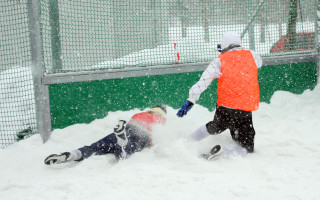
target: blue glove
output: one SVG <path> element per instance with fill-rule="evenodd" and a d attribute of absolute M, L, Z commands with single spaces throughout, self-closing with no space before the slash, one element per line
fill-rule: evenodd
<path fill-rule="evenodd" d="M 186 102 L 180 109 L 177 114 L 178 117 L 182 117 L 187 114 L 188 111 L 192 108 L 194 104 L 192 102 L 188 101 L 186 101 Z"/>

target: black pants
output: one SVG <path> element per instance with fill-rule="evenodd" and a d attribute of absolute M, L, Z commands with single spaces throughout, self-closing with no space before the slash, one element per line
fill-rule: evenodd
<path fill-rule="evenodd" d="M 118 160 L 123 158 L 123 154 L 121 146 L 118 145 L 117 140 L 117 139 L 114 133 L 112 133 L 94 143 L 89 146 L 85 146 L 78 149 L 82 152 L 82 157 L 78 160 L 76 161 L 80 161 L 84 159 L 89 157 L 94 154 L 97 155 L 102 155 L 110 153 L 113 153 L 116 159 Z M 126 127 L 126 132 L 128 139 L 128 143 L 124 148 L 125 153 L 126 151 L 127 156 L 129 156 L 136 152 L 140 151 L 150 146 L 150 139 L 148 133 L 147 133 L 141 129 L 136 126 L 131 124 L 127 124 Z"/>
<path fill-rule="evenodd" d="M 229 129 L 233 140 L 243 147 L 249 152 L 254 152 L 254 141 L 255 131 L 253 127 L 252 118 L 252 112 L 243 111 L 224 107 L 220 106 L 221 107 L 217 106 L 213 121 L 208 122 L 206 125 L 207 131 L 211 134 L 218 134 L 228 129 Z"/>

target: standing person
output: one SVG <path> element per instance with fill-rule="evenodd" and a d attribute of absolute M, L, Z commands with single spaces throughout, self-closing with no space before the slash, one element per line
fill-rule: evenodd
<path fill-rule="evenodd" d="M 93 155 L 102 155 L 110 153 L 114 154 L 114 155 L 117 160 L 124 159 L 136 152 L 138 152 L 152 145 L 152 140 L 151 136 L 152 130 L 152 126 L 156 124 L 164 124 L 166 121 L 166 107 L 158 105 L 150 109 L 145 112 L 138 113 L 133 115 L 128 123 L 123 120 L 119 120 L 118 125 L 114 128 L 114 132 L 94 143 L 89 146 L 85 146 L 70 152 L 65 152 L 58 155 L 57 154 L 53 154 L 47 157 L 44 162 L 48 165 L 63 163 L 73 161 L 80 161 Z"/>
<path fill-rule="evenodd" d="M 190 135 L 191 139 L 195 140 L 199 140 L 203 139 L 209 135 L 215 135 L 229 129 L 231 134 L 232 139 L 248 152 L 254 152 L 254 142 L 255 132 L 252 120 L 252 111 L 256 111 L 259 107 L 260 97 L 259 93 L 258 70 L 262 65 L 262 59 L 258 54 L 250 50 L 246 50 L 241 47 L 241 40 L 239 35 L 234 32 L 226 32 L 223 36 L 221 42 L 221 53 L 216 59 L 212 61 L 202 75 L 200 79 L 189 91 L 189 97 L 186 102 L 177 113 L 178 117 L 183 117 L 189 111 L 199 98 L 202 92 L 205 91 L 214 79 L 218 78 L 218 86 L 217 91 L 218 97 L 214 119 L 206 124 L 201 126 Z"/>

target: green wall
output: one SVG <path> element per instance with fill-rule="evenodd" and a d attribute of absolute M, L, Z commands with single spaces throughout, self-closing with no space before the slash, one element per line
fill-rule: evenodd
<path fill-rule="evenodd" d="M 143 109 L 158 104 L 164 104 L 172 107 L 176 109 L 180 107 L 188 97 L 188 92 L 190 87 L 199 80 L 202 72 L 196 72 L 192 73 L 187 73 L 163 75 L 128 78 L 97 81 L 58 84 L 50 85 L 49 89 L 52 124 L 53 129 L 66 127 L 78 123 L 89 123 L 93 120 L 103 118 L 107 115 L 108 111 L 127 110 L 135 108 Z M 259 78 L 261 97 L 261 102 L 265 102 L 269 103 L 272 96 L 275 91 L 280 90 L 289 91 L 296 94 L 300 94 L 307 89 L 313 89 L 317 83 L 317 63 L 299 63 L 297 64 L 292 64 L 264 66 L 259 70 Z M 210 110 L 214 110 L 217 97 L 216 91 L 217 83 L 216 79 L 203 94 L 197 103 L 206 107 Z"/>

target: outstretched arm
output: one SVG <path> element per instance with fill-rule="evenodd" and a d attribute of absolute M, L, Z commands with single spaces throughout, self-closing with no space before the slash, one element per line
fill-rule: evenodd
<path fill-rule="evenodd" d="M 221 66 L 220 59 L 218 58 L 211 62 L 207 68 L 203 73 L 199 81 L 190 88 L 189 93 L 189 97 L 186 102 L 181 108 L 178 112 L 177 115 L 178 117 L 182 117 L 187 114 L 187 113 L 192 107 L 195 103 L 200 97 L 201 93 L 206 90 L 211 83 L 215 78 L 219 78 L 221 73 Z"/>
<path fill-rule="evenodd" d="M 190 88 L 189 92 L 189 96 L 188 101 L 192 102 L 194 105 L 198 99 L 199 99 L 201 94 L 205 91 L 212 82 L 215 79 L 220 77 L 221 71 L 221 66 L 220 59 L 218 58 L 216 59 L 210 63 L 206 70 L 205 70 L 200 78 L 200 80 Z"/>

